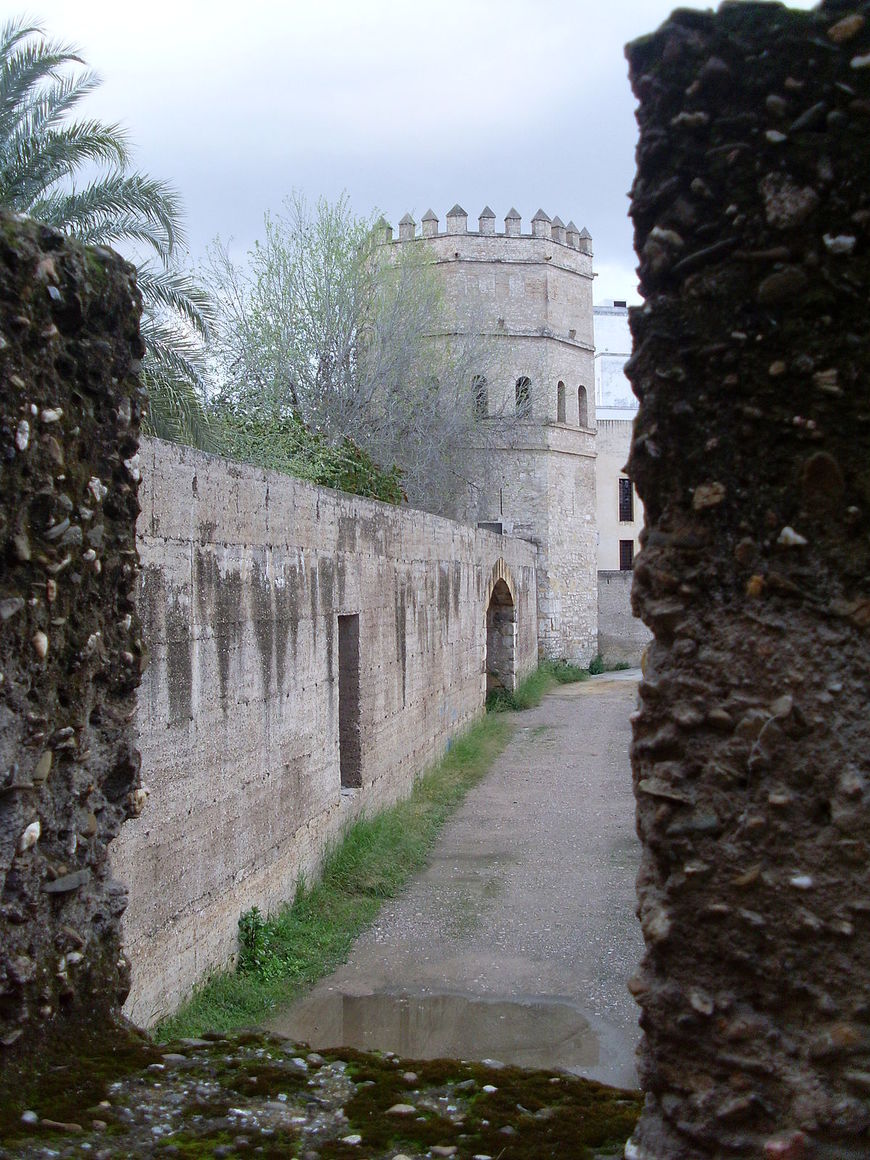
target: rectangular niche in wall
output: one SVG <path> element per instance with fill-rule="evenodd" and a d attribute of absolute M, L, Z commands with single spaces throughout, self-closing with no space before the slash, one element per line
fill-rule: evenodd
<path fill-rule="evenodd" d="M 359 615 L 338 615 L 339 733 L 341 787 L 353 788 L 361 786 L 360 692 L 359 641 Z"/>

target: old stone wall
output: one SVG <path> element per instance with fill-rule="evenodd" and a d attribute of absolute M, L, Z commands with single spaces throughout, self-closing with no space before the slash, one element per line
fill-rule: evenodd
<path fill-rule="evenodd" d="M 643 651 L 652 638 L 649 630 L 637 616 L 633 615 L 631 603 L 633 571 L 608 570 L 598 572 L 598 651 L 607 666 L 622 662 L 635 666 L 640 664 Z"/>
<path fill-rule="evenodd" d="M 635 571 L 635 606 L 654 632 L 635 727 L 633 762 L 643 860 L 638 882 L 646 955 L 633 985 L 646 1033 L 640 1072 L 648 1103 L 626 1156 L 684 1160 L 706 1157 L 863 1157 L 870 1154 L 870 713 L 870 330 L 867 307 L 870 272 L 870 5 L 835 2 L 809 13 L 758 3 L 724 4 L 717 13 L 680 10 L 658 32 L 628 49 L 641 131 L 632 206 L 645 307 L 633 312 L 634 354 L 627 370 L 642 403 L 629 466 L 647 511 L 642 552 Z"/>
<path fill-rule="evenodd" d="M 131 723 L 142 656 L 135 604 L 137 484 L 136 456 L 141 398 L 136 372 L 142 351 L 138 330 L 139 305 L 131 268 L 110 252 L 85 249 L 36 224 L 0 215 L 0 544 L 3 564 L 0 574 L 0 1106 L 24 1093 L 99 1035 L 105 1045 L 129 982 L 118 936 L 126 889 L 110 875 L 106 848 L 124 820 L 141 805 Z"/>
<path fill-rule="evenodd" d="M 444 752 L 450 737 L 482 711 L 486 681 L 487 608 L 493 585 L 505 574 L 514 588 L 517 626 L 516 668 L 522 676 L 537 664 L 534 546 L 420 513 L 346 495 L 162 442 L 143 441 L 139 548 L 143 564 L 139 600 L 150 655 L 136 718 L 149 804 L 112 847 L 114 872 L 131 886 L 123 942 L 132 962 L 132 990 L 126 1010 L 140 1024 L 150 1024 L 170 1011 L 205 971 L 227 964 L 237 947 L 237 917 L 254 904 L 265 912 L 292 896 L 299 873 L 313 874 L 326 843 L 361 809 L 376 808 L 407 792 L 415 775 Z"/>

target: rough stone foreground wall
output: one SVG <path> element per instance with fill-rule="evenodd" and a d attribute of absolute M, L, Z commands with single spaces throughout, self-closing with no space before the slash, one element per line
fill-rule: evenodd
<path fill-rule="evenodd" d="M 629 467 L 647 510 L 645 542 L 635 574 L 635 604 L 655 633 L 632 747 L 639 831 L 645 846 L 638 893 L 647 954 L 634 985 L 645 1031 L 641 1076 L 648 1103 L 627 1156 L 675 1159 L 717 1156 L 870 1156 L 870 817 L 870 324 L 870 5 L 829 4 L 810 14 L 745 2 L 711 13 L 680 11 L 658 33 L 628 49 L 641 129 L 632 209 L 645 305 L 631 317 L 636 349 L 627 369 L 642 405 Z"/>
<path fill-rule="evenodd" d="M 114 871 L 131 886 L 123 943 L 133 965 L 128 1014 L 145 1025 L 167 1014 L 207 970 L 226 964 L 237 948 L 237 917 L 254 904 L 266 911 L 292 895 L 299 872 L 313 873 L 326 842 L 359 810 L 380 806 L 407 792 L 415 774 L 443 752 L 450 736 L 481 712 L 484 699 L 487 596 L 505 566 L 518 594 L 518 669 L 525 674 L 537 663 L 534 547 L 416 512 L 353 497 L 161 442 L 143 440 L 139 544 L 142 562 L 140 605 L 150 656 L 139 699 L 139 742 L 150 800 L 140 818 L 127 824 L 112 851 Z M 339 758 L 339 615 L 359 615 L 359 791 L 341 794 Z"/>
<path fill-rule="evenodd" d="M 125 888 L 110 877 L 106 848 L 126 817 L 137 808 L 138 759 L 132 744 L 132 724 L 140 667 L 139 626 L 134 605 L 136 481 L 125 461 L 136 454 L 140 413 L 138 305 L 131 269 L 113 254 L 77 247 L 49 229 L 0 214 L 0 546 L 0 1010 L 0 1103 L 5 1084 L 26 1085 L 30 1067 L 50 1068 L 51 1059 L 106 1028 L 127 992 L 127 969 L 120 955 L 119 918 L 126 901 Z"/>
<path fill-rule="evenodd" d="M 597 575 L 598 591 L 598 651 L 607 666 L 623 662 L 636 666 L 640 664 L 642 652 L 651 639 L 649 630 L 640 619 L 633 615 L 631 605 L 631 595 L 633 571 L 599 571 Z"/>

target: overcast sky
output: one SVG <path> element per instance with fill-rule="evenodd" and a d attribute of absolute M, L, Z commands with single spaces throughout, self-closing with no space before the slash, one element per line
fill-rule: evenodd
<path fill-rule="evenodd" d="M 145 6 L 108 0 L 35 0 L 25 11 L 42 20 L 53 35 L 76 42 L 104 82 L 85 107 L 93 115 L 122 122 L 132 135 L 140 168 L 175 184 L 184 198 L 191 251 L 196 259 L 216 234 L 245 251 L 261 232 L 263 213 L 296 187 L 311 198 L 348 193 L 355 210 L 364 215 L 376 207 L 394 224 L 408 210 L 418 221 L 431 205 L 445 229 L 446 211 L 457 201 L 467 210 L 472 228 L 483 205 L 490 204 L 500 222 L 512 205 L 522 214 L 524 232 L 537 208 L 591 230 L 596 259 L 596 298 L 637 298 L 626 193 L 632 181 L 635 125 L 623 43 L 656 28 L 675 5 L 671 0 L 475 0 L 446 5 L 410 3 L 405 0 L 174 0 L 152 0 Z M 680 0 L 682 6 L 708 7 L 693 0 Z M 792 6 L 810 8 L 811 0 L 796 0 Z"/>

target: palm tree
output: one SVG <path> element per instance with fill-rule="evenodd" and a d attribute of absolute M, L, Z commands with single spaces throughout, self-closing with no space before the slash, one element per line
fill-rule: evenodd
<path fill-rule="evenodd" d="M 44 28 L 15 18 L 0 27 L 0 205 L 55 227 L 87 243 L 132 249 L 143 306 L 141 329 L 147 352 L 142 374 L 150 396 L 148 428 L 163 437 L 209 447 L 213 441 L 204 405 L 204 347 L 213 316 L 210 296 L 179 266 L 178 257 L 183 244 L 180 198 L 170 185 L 133 171 L 126 133 L 119 125 L 93 120 L 69 120 L 74 107 L 101 82 L 94 72 L 87 70 L 77 48 L 47 39 Z M 95 175 L 78 186 L 75 177 L 88 170 Z"/>

